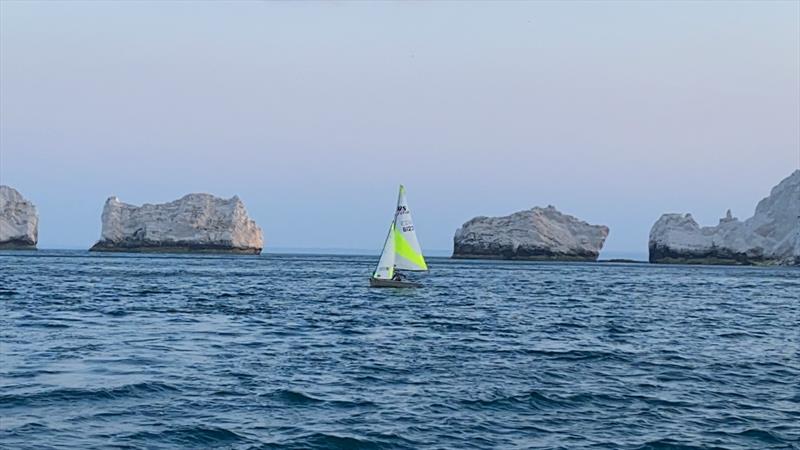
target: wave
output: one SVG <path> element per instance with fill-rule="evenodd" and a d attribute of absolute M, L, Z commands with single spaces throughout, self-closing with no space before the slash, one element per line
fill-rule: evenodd
<path fill-rule="evenodd" d="M 4 427 L 3 432 L 5 432 L 13 435 L 17 434 L 32 433 L 41 433 L 45 432 L 51 428 L 43 424 L 36 422 L 29 422 L 27 423 L 9 428 Z"/>
<path fill-rule="evenodd" d="M 0 408 L 27 406 L 68 402 L 87 401 L 98 401 L 142 397 L 155 394 L 178 391 L 178 389 L 168 384 L 155 382 L 144 382 L 109 388 L 92 389 L 74 388 L 63 388 L 42 392 L 27 394 L 8 394 L 0 395 Z"/>
<path fill-rule="evenodd" d="M 754 440 L 759 442 L 759 444 L 754 444 L 754 447 L 766 444 L 788 444 L 790 441 L 783 439 L 777 434 L 767 430 L 757 429 L 748 429 L 738 433 L 718 433 L 720 434 L 735 438 L 737 445 L 741 444 L 743 437 L 747 440 Z M 708 447 L 699 445 L 687 444 L 676 441 L 672 439 L 660 439 L 658 440 L 650 441 L 636 448 L 636 450 L 686 450 L 703 449 Z"/>
<path fill-rule="evenodd" d="M 339 408 L 370 407 L 376 406 L 373 402 L 364 400 L 355 401 L 345 400 L 330 400 L 318 398 L 303 392 L 287 389 L 279 389 L 268 393 L 259 395 L 259 397 L 266 398 L 277 401 L 285 405 L 292 406 L 309 406 L 313 405 L 328 406 Z"/>
<path fill-rule="evenodd" d="M 325 402 L 324 400 L 316 398 L 303 392 L 286 389 L 280 389 L 269 393 L 260 395 L 260 397 L 266 397 L 272 399 L 278 400 L 284 403 L 292 405 L 297 405 L 320 404 Z"/>
<path fill-rule="evenodd" d="M 136 296 L 156 295 L 165 294 L 170 294 L 174 292 L 170 289 L 157 287 L 144 287 L 142 288 L 130 291 L 129 294 Z"/>
<path fill-rule="evenodd" d="M 567 350 L 563 351 L 531 349 L 522 350 L 525 354 L 538 356 L 547 357 L 557 360 L 575 361 L 596 360 L 623 361 L 630 361 L 630 358 L 618 352 L 614 352 L 597 350 Z"/>
<path fill-rule="evenodd" d="M 120 436 L 118 439 L 122 441 L 133 441 L 133 443 L 142 442 L 152 445 L 152 441 L 176 444 L 182 446 L 194 447 L 201 446 L 205 447 L 212 446 L 229 445 L 235 443 L 255 442 L 233 431 L 226 428 L 196 425 L 198 426 L 190 426 L 173 428 L 158 432 L 138 432 Z"/>
<path fill-rule="evenodd" d="M 748 429 L 736 434 L 738 436 L 756 440 L 765 443 L 776 444 L 781 443 L 785 443 L 785 440 L 780 437 L 776 434 L 767 430 L 757 429 Z"/>
<path fill-rule="evenodd" d="M 659 439 L 657 440 L 647 442 L 638 447 L 635 447 L 635 450 L 702 450 L 707 447 L 684 444 L 671 439 Z"/>
<path fill-rule="evenodd" d="M 566 409 L 591 407 L 605 407 L 616 405 L 628 404 L 634 402 L 642 402 L 656 408 L 691 408 L 693 403 L 639 395 L 617 395 L 587 392 L 568 395 L 545 394 L 534 390 L 523 394 L 500 396 L 494 398 L 461 400 L 457 403 L 467 408 L 480 410 L 487 409 L 505 410 L 522 407 L 540 410 L 551 408 Z"/>
<path fill-rule="evenodd" d="M 329 433 L 318 432 L 284 442 L 267 445 L 266 448 L 295 449 L 302 449 L 315 450 L 319 449 L 332 450 L 372 450 L 406 448 L 414 448 L 411 442 L 403 438 L 395 436 L 382 436 L 382 438 L 372 438 L 345 436 Z"/>
<path fill-rule="evenodd" d="M 37 321 L 35 322 L 22 322 L 14 325 L 18 327 L 31 328 L 42 328 L 61 329 L 65 329 L 71 326 L 61 323 L 43 322 Z"/>
<path fill-rule="evenodd" d="M 543 409 L 553 407 L 565 406 L 568 403 L 563 400 L 554 397 L 550 397 L 537 391 L 532 391 L 523 394 L 504 396 L 498 396 L 494 398 L 482 399 L 466 399 L 458 401 L 459 404 L 470 409 L 481 410 L 505 410 L 523 406 L 532 407 L 535 409 Z"/>

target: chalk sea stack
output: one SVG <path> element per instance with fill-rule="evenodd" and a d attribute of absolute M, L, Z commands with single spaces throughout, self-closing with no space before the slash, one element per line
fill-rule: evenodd
<path fill-rule="evenodd" d="M 0 185 L 0 249 L 27 250 L 35 250 L 38 239 L 38 216 L 36 208 L 31 202 L 27 200 L 15 189 L 5 185 Z"/>
<path fill-rule="evenodd" d="M 453 258 L 470 259 L 554 260 L 573 261 L 596 261 L 609 231 L 608 227 L 601 225 L 592 225 L 573 216 L 561 213 L 552 206 L 545 208 L 538 207 L 501 217 L 476 217 L 465 223 L 455 232 Z"/>
<path fill-rule="evenodd" d="M 770 195 L 759 202 L 752 217 L 742 221 L 733 217 L 730 210 L 717 226 L 700 227 L 690 214 L 663 214 L 651 229 L 649 240 L 649 261 L 655 263 L 770 265 L 800 265 L 800 170 L 796 170 L 772 189 Z"/>
<path fill-rule="evenodd" d="M 178 200 L 162 204 L 147 204 L 136 206 L 121 202 L 115 197 L 110 197 L 106 202 L 102 215 L 102 238 L 89 250 L 96 251 L 139 252 L 197 252 L 259 254 L 263 247 L 263 234 L 257 224 L 249 218 L 243 202 L 236 196 L 226 200 L 209 194 L 197 193 L 187 195 Z"/>

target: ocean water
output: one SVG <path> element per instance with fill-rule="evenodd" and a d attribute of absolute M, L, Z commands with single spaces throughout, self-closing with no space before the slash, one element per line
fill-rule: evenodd
<path fill-rule="evenodd" d="M 416 290 L 369 290 L 367 279 L 377 257 L 298 255 L 265 255 L 261 257 L 136 255 L 38 251 L 0 254 L 0 448 L 431 448 L 562 448 L 567 449 L 800 448 L 800 270 L 789 268 L 703 267 L 620 264 L 539 263 L 430 260 L 431 273 L 421 278 L 427 287 Z"/>

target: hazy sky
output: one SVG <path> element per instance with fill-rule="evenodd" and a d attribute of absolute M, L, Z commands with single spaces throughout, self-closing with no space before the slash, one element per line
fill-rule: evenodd
<path fill-rule="evenodd" d="M 619 2 L 408 3 L 116 2 L 20 2 L 0 1 L 0 182 L 11 185 L 36 204 L 40 213 L 40 248 L 88 248 L 99 236 L 102 205 L 110 194 L 132 204 L 169 201 L 190 192 L 208 192 L 227 197 L 238 194 L 265 232 L 268 247 L 332 247 L 374 249 L 381 247 L 394 207 L 398 182 L 406 185 L 423 249 L 451 249 L 454 230 L 474 215 L 500 215 L 548 203 L 590 222 L 610 226 L 606 252 L 646 252 L 649 229 L 662 212 L 691 212 L 703 224 L 715 224 L 729 206 L 740 219 L 751 215 L 757 201 L 800 164 L 800 2 Z"/>

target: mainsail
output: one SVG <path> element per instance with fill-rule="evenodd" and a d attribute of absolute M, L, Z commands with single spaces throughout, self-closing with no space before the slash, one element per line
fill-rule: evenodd
<path fill-rule="evenodd" d="M 423 256 L 421 248 L 416 235 L 410 209 L 407 201 L 405 188 L 401 185 L 399 190 L 398 201 L 394 221 L 394 244 L 396 257 L 395 268 L 414 271 L 427 271 L 427 265 Z"/>
<path fill-rule="evenodd" d="M 390 279 L 394 274 L 394 268 L 411 271 L 427 271 L 428 269 L 416 235 L 410 209 L 407 201 L 405 188 L 401 185 L 398 196 L 397 206 L 395 212 L 394 219 L 391 224 L 378 265 L 372 277 L 382 279 Z"/>

